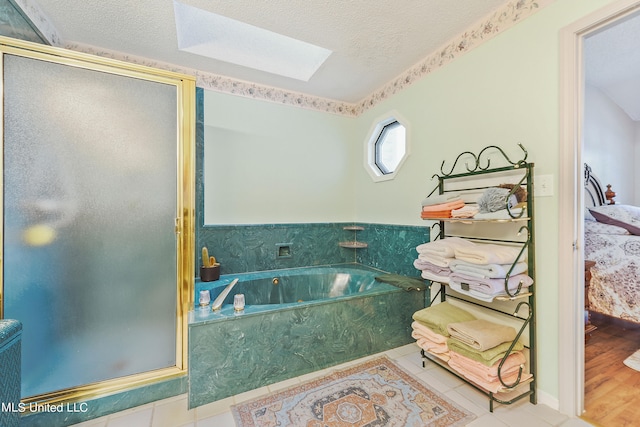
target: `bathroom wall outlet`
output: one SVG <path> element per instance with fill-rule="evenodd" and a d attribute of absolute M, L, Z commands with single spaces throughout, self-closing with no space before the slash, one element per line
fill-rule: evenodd
<path fill-rule="evenodd" d="M 535 177 L 534 184 L 534 196 L 539 197 L 550 196 L 554 196 L 554 188 L 553 190 L 554 184 L 553 175 L 540 175 Z"/>

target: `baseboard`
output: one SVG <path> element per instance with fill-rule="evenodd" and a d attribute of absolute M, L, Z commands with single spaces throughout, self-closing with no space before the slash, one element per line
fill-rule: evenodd
<path fill-rule="evenodd" d="M 537 393 L 537 402 L 540 404 L 544 404 L 555 410 L 559 410 L 559 400 L 555 397 L 539 389 L 538 389 L 536 393 Z"/>

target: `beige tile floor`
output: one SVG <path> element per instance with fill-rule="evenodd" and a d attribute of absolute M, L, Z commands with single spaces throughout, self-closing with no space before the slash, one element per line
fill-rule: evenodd
<path fill-rule="evenodd" d="M 387 356 L 422 381 L 475 414 L 477 418 L 468 424 L 469 427 L 545 427 L 550 426 L 573 427 L 590 427 L 588 423 L 578 418 L 570 418 L 543 404 L 534 405 L 525 399 L 511 405 L 496 405 L 493 413 L 489 412 L 488 398 L 454 376 L 430 363 L 423 369 L 418 347 L 414 343 L 392 350 L 282 382 L 238 395 L 190 410 L 188 410 L 187 395 L 182 395 L 123 411 L 75 425 L 77 427 L 236 427 L 229 406 L 284 388 L 289 387 L 308 380 L 382 354 Z"/>

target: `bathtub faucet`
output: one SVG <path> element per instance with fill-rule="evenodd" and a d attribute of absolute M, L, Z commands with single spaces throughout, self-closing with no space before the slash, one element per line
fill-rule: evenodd
<path fill-rule="evenodd" d="M 238 277 L 231 282 L 225 288 L 214 301 L 212 304 L 212 311 L 216 311 L 220 310 L 222 306 L 225 299 L 232 289 L 236 284 L 238 281 Z"/>

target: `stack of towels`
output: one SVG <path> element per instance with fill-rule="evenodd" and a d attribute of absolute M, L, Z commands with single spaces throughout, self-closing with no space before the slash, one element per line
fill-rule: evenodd
<path fill-rule="evenodd" d="M 469 380 L 486 390 L 495 393 L 508 389 L 504 384 L 511 387 L 532 377 L 524 371 L 526 359 L 522 351 L 524 347 L 520 341 L 515 343 L 511 353 L 506 353 L 517 336 L 514 328 L 477 318 L 463 309 L 445 302 L 435 305 L 415 312 L 413 316 L 412 335 L 422 349 L 443 361 L 447 362 L 450 367 Z M 499 374 L 499 367 L 504 358 Z"/>
<path fill-rule="evenodd" d="M 447 342 L 450 337 L 448 326 L 451 323 L 461 322 L 475 320 L 475 316 L 447 302 L 443 302 L 418 311 L 413 314 L 412 331 L 412 336 L 421 348 L 446 362 L 450 359 L 448 343 Z"/>
<path fill-rule="evenodd" d="M 510 189 L 495 187 L 490 187 L 485 190 L 475 204 L 466 204 L 459 193 L 447 193 L 425 198 L 422 202 L 422 206 L 421 219 L 438 219 L 455 218 L 462 219 L 469 218 L 490 220 L 488 219 L 507 219 L 520 216 L 522 208 L 516 208 L 518 201 L 515 195 L 510 195 Z M 507 205 L 510 209 L 511 215 L 507 209 Z"/>
<path fill-rule="evenodd" d="M 422 271 L 421 276 L 426 279 L 447 284 L 455 291 L 489 303 L 497 296 L 508 296 L 506 288 L 512 296 L 520 288 L 525 289 L 533 284 L 533 280 L 527 273 L 526 253 L 520 254 L 521 249 L 517 247 L 487 243 L 475 243 L 459 237 L 450 237 L 419 245 L 415 248 L 419 256 L 414 262 L 414 267 Z M 509 280 L 505 279 L 509 273 Z"/>
<path fill-rule="evenodd" d="M 423 200 L 421 216 L 422 219 L 430 219 L 451 218 L 453 210 L 459 209 L 464 207 L 465 203 L 458 194 L 450 193 L 445 193 L 445 194 L 429 197 Z"/>
<path fill-rule="evenodd" d="M 450 268 L 450 264 L 455 258 L 455 250 L 459 248 L 472 246 L 474 243 L 468 240 L 456 236 L 421 244 L 415 248 L 418 253 L 418 257 L 414 262 L 414 267 L 422 271 L 421 276 L 426 279 L 444 283 L 449 283 L 449 277 L 452 272 Z"/>

